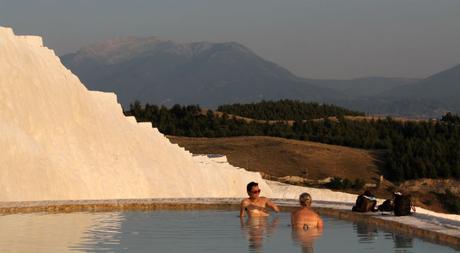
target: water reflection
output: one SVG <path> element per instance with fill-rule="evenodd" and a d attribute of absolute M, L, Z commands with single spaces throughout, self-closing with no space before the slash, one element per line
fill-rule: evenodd
<path fill-rule="evenodd" d="M 354 230 L 355 230 L 358 237 L 359 242 L 362 243 L 373 243 L 377 240 L 378 234 L 378 230 L 376 226 L 371 225 L 363 223 L 355 223 L 353 224 Z"/>
<path fill-rule="evenodd" d="M 413 238 L 407 236 L 395 234 L 393 234 L 393 239 L 395 244 L 395 248 L 412 248 L 413 246 Z"/>
<path fill-rule="evenodd" d="M 391 252 L 457 252 L 451 248 L 433 244 L 407 236 L 387 231 L 378 230 L 375 226 L 363 224 L 354 224 L 331 218 L 325 220 L 325 230 L 293 230 L 289 225 L 290 213 L 280 213 L 276 217 L 244 219 L 238 220 L 234 211 L 201 211 L 171 211 L 108 213 L 33 214 L 0 215 L 0 252 L 91 252 L 95 253 L 116 252 L 144 253 L 149 252 L 221 252 L 225 253 L 236 252 L 298 252 L 300 247 L 301 252 L 372 252 L 376 253 Z"/>
<path fill-rule="evenodd" d="M 359 243 L 367 243 L 375 245 L 379 242 L 378 234 L 383 232 L 379 231 L 377 227 L 369 224 L 361 223 L 354 223 L 353 226 L 358 238 Z M 383 233 L 383 239 L 386 241 L 393 241 L 394 245 L 394 252 L 402 253 L 413 252 L 410 250 L 414 248 L 413 242 L 413 238 L 408 236 L 398 234 L 390 232 L 385 232 L 387 233 Z"/>
<path fill-rule="evenodd" d="M 7 252 L 85 252 L 81 249 L 76 247 L 89 241 L 109 242 L 116 243 L 107 231 L 119 230 L 121 222 L 119 213 L 69 213 L 67 214 L 21 214 L 0 216 L 0 252 Z M 104 234 L 105 238 L 93 238 L 93 234 Z M 95 231 L 104 231 L 104 233 L 95 233 Z"/>
<path fill-rule="evenodd" d="M 392 237 L 394 244 L 395 252 L 401 253 L 406 252 L 412 252 L 409 250 L 413 248 L 413 238 L 407 236 L 401 235 L 396 234 L 392 233 Z"/>
<path fill-rule="evenodd" d="M 249 245 L 250 252 L 263 252 L 263 241 L 265 237 L 269 237 L 272 235 L 279 223 L 279 217 L 277 216 L 270 222 L 268 217 L 248 217 L 245 222 L 243 217 L 240 219 L 242 232 L 245 232 Z"/>
<path fill-rule="evenodd" d="M 308 229 L 298 228 L 293 228 L 291 233 L 292 237 L 293 240 L 300 245 L 302 252 L 307 253 L 313 253 L 314 251 L 314 243 L 323 233 L 323 229 L 321 228 L 312 228 Z"/>

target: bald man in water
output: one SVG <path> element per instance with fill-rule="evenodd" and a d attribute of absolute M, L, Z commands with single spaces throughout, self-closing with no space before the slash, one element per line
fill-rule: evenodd
<path fill-rule="evenodd" d="M 310 194 L 306 193 L 302 193 L 299 197 L 299 202 L 301 207 L 295 210 L 291 214 L 291 223 L 292 227 L 297 229 L 300 228 L 304 229 L 317 228 L 323 228 L 323 222 L 319 215 L 311 209 L 312 198 L 311 198 Z"/>
<path fill-rule="evenodd" d="M 254 182 L 250 182 L 247 186 L 247 191 L 249 198 L 242 200 L 240 208 L 240 217 L 244 217 L 245 211 L 246 211 L 249 217 L 262 217 L 270 215 L 266 209 L 267 206 L 276 212 L 280 212 L 278 206 L 269 199 L 265 197 L 260 197 L 260 188 L 258 187 L 258 183 Z"/>

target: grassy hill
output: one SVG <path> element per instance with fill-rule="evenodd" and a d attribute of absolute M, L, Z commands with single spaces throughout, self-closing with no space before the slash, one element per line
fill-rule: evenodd
<path fill-rule="evenodd" d="M 168 136 L 171 142 L 176 143 L 195 154 L 219 154 L 226 155 L 230 164 L 253 171 L 261 172 L 265 178 L 279 180 L 287 176 L 306 177 L 313 180 L 318 180 L 336 176 L 353 180 L 358 178 L 362 179 L 367 183 L 377 183 L 382 162 L 383 151 L 374 151 L 303 141 L 291 140 L 273 137 L 243 137 L 221 138 L 199 138 Z M 396 190 L 411 194 L 417 206 L 440 212 L 459 212 L 445 205 L 454 203 L 458 207 L 458 198 L 451 198 L 447 203 L 445 191 L 448 190 L 456 194 L 460 191 L 459 182 L 451 179 L 445 180 L 419 179 L 402 182 L 399 186 L 385 180 L 379 188 L 373 188 L 372 192 L 380 198 L 391 198 L 392 192 Z M 345 189 L 344 192 L 360 193 L 363 189 Z"/>
<path fill-rule="evenodd" d="M 188 137 L 168 136 L 172 143 L 176 143 L 195 154 L 219 154 L 226 155 L 230 163 L 236 166 L 245 168 L 249 170 L 262 172 L 268 175 L 277 177 L 292 176 L 306 177 L 310 179 L 318 180 L 333 176 L 352 179 L 361 178 L 368 182 L 375 182 L 379 176 L 379 166 L 382 166 L 381 161 L 382 151 L 372 151 L 305 141 L 291 140 L 281 138 L 257 136 L 251 137 L 211 138 L 194 138 Z"/>

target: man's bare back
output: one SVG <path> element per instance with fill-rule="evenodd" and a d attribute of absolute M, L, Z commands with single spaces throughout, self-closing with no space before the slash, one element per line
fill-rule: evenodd
<path fill-rule="evenodd" d="M 299 201 L 300 207 L 291 213 L 291 224 L 293 228 L 298 229 L 323 228 L 323 222 L 319 215 L 310 208 L 312 201 L 310 194 L 306 193 L 302 193 L 299 197 Z"/>
<path fill-rule="evenodd" d="M 291 225 L 296 228 L 301 228 L 305 229 L 314 228 L 322 228 L 323 226 L 323 222 L 319 215 L 308 207 L 301 207 L 291 213 Z"/>

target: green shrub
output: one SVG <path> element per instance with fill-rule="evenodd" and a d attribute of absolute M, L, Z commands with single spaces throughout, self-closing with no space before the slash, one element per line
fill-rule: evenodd
<path fill-rule="evenodd" d="M 431 206 L 433 204 L 432 200 L 428 199 L 423 201 L 422 202 L 422 203 L 428 206 Z"/>
<path fill-rule="evenodd" d="M 453 194 L 450 190 L 446 190 L 445 194 L 438 194 L 438 198 L 441 203 L 443 206 L 449 213 L 460 214 L 460 197 Z"/>
<path fill-rule="evenodd" d="M 342 189 L 343 186 L 342 181 L 343 181 L 341 177 L 333 177 L 330 182 L 329 182 L 324 185 L 328 188 L 333 189 Z"/>
<path fill-rule="evenodd" d="M 352 187 L 354 189 L 362 189 L 364 187 L 365 183 L 366 182 L 362 179 L 359 178 L 355 179 L 355 180 Z"/>
<path fill-rule="evenodd" d="M 343 179 L 340 177 L 333 177 L 329 183 L 325 184 L 326 187 L 331 189 L 335 189 L 340 190 L 353 188 L 351 189 L 361 189 L 363 188 L 365 184 L 364 180 L 360 179 L 356 179 L 353 181 L 347 178 Z"/>

